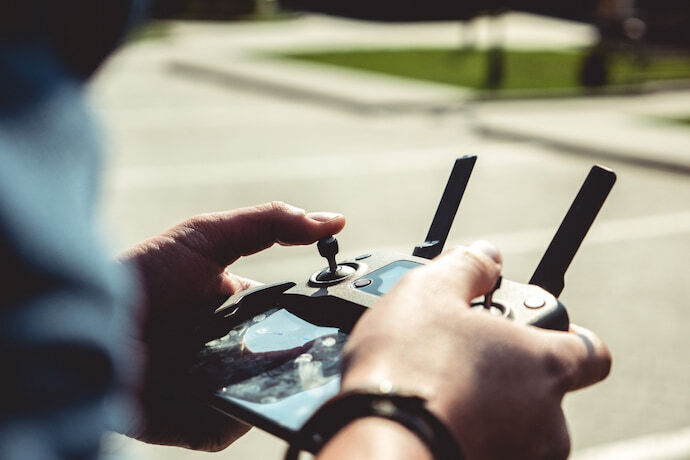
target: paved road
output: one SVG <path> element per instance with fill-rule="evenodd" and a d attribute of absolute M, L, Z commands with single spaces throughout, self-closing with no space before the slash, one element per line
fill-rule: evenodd
<path fill-rule="evenodd" d="M 464 112 L 412 111 L 369 116 L 293 99 L 266 96 L 257 91 L 241 90 L 175 75 L 169 68 L 176 38 L 166 41 L 144 43 L 130 48 L 112 60 L 93 88 L 94 104 L 104 121 L 110 153 L 102 221 L 113 238 L 113 252 L 161 231 L 189 215 L 281 199 L 310 210 L 335 210 L 347 214 L 349 224 L 340 238 L 341 254 L 352 256 L 376 247 L 408 251 L 423 239 L 454 157 L 469 152 L 481 156 L 449 241 L 463 244 L 479 237 L 494 240 L 504 251 L 506 278 L 527 280 L 594 159 L 565 153 L 551 146 L 483 137 L 474 130 L 475 122 Z M 686 259 L 690 253 L 690 180 L 680 172 L 650 169 L 610 159 L 606 163 L 618 172 L 619 182 L 569 272 L 563 299 L 574 321 L 598 331 L 610 345 L 615 359 L 612 376 L 603 384 L 568 397 L 565 403 L 576 452 L 587 458 L 625 458 L 624 445 L 605 457 L 594 447 L 656 433 L 675 433 L 681 449 L 664 455 L 662 440 L 660 457 L 645 456 L 639 458 L 690 458 L 690 433 L 677 431 L 690 426 L 690 337 L 686 331 L 690 286 Z M 276 248 L 237 263 L 237 272 L 268 282 L 310 273 L 322 264 L 314 248 Z M 255 430 L 217 458 L 280 458 L 283 444 Z M 151 447 L 112 436 L 108 448 L 127 457 L 147 459 L 187 459 L 208 457 L 178 449 Z"/>

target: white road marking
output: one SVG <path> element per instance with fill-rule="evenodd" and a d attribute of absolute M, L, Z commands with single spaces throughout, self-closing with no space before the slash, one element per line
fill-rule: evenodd
<path fill-rule="evenodd" d="M 350 176 L 355 177 L 374 174 L 436 171 L 449 168 L 454 158 L 462 154 L 461 148 L 453 147 L 418 149 L 393 153 L 389 152 L 374 152 L 316 156 L 294 157 L 281 157 L 266 159 L 203 163 L 116 168 L 106 178 L 106 186 L 111 189 L 128 191 L 172 187 L 177 188 L 182 187 L 220 185 L 237 185 L 260 182 L 269 182 Z M 510 155 L 485 155 L 482 159 L 482 166 L 497 164 L 503 166 L 532 161 L 536 157 L 523 150 L 517 155 L 513 147 Z"/>
<path fill-rule="evenodd" d="M 635 217 L 603 221 L 597 221 L 584 241 L 583 246 L 595 245 L 654 238 L 690 233 L 690 210 L 667 214 Z M 554 232 L 551 228 L 546 229 L 535 229 L 517 232 L 491 234 L 481 237 L 464 239 L 464 243 L 478 239 L 485 239 L 493 242 L 506 254 L 518 254 L 530 252 L 537 250 L 545 250 Z M 461 242 L 450 242 L 457 244 Z"/>
<path fill-rule="evenodd" d="M 690 458 L 690 427 L 686 427 L 679 430 L 643 436 L 590 448 L 578 452 L 573 455 L 572 460 L 677 460 Z"/>

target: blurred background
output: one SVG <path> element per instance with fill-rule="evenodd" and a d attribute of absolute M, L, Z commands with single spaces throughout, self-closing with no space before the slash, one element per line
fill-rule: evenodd
<path fill-rule="evenodd" d="M 339 237 L 342 258 L 384 248 L 408 253 L 423 240 L 455 157 L 474 153 L 480 157 L 449 239 L 451 245 L 483 238 L 495 242 L 504 252 L 506 278 L 527 282 L 590 167 L 597 162 L 615 169 L 619 180 L 569 271 L 562 297 L 573 321 L 599 332 L 615 356 L 611 377 L 602 384 L 567 397 L 565 405 L 573 441 L 573 459 L 690 459 L 690 335 L 686 330 L 690 293 L 690 78 L 690 14 L 680 1 L 639 2 L 615 21 L 572 22 L 550 17 L 496 10 L 467 21 L 376 23 L 285 11 L 269 0 L 189 0 L 176 20 L 156 22 L 136 31 L 102 70 L 90 88 L 94 109 L 101 119 L 109 153 L 102 219 L 115 253 L 194 214 L 280 200 L 314 211 L 327 210 L 345 213 L 349 224 Z M 115 458 L 157 459 L 244 458 L 279 459 L 286 446 L 274 437 L 254 430 L 222 453 L 202 454 L 175 448 L 151 446 L 110 434 L 104 450 Z M 324 264 L 315 248 L 276 248 L 236 263 L 235 272 L 266 282 L 306 277 Z"/>

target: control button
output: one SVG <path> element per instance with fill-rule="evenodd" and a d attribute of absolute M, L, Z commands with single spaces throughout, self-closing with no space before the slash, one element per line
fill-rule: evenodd
<path fill-rule="evenodd" d="M 498 316 L 500 317 L 504 316 L 504 310 L 496 306 L 492 305 L 488 310 L 489 313 L 494 316 Z"/>
<path fill-rule="evenodd" d="M 525 307 L 532 309 L 537 309 L 545 306 L 546 302 L 544 298 L 540 295 L 531 295 L 526 297 L 523 303 Z"/>
<path fill-rule="evenodd" d="M 372 254 L 362 254 L 364 255 L 356 256 L 354 260 L 358 261 L 371 257 Z"/>
<path fill-rule="evenodd" d="M 356 288 L 362 288 L 367 286 L 371 284 L 373 280 L 369 279 L 363 278 L 355 281 L 353 284 Z"/>

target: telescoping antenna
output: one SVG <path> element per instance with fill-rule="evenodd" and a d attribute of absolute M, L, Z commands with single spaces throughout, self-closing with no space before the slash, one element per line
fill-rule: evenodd
<path fill-rule="evenodd" d="M 611 170 L 597 165 L 591 169 L 576 197 L 542 258 L 529 283 L 541 287 L 556 297 L 560 295 L 564 287 L 564 276 L 569 266 L 592 224 L 604 203 L 616 180 L 616 174 Z"/>
<path fill-rule="evenodd" d="M 413 252 L 414 256 L 432 259 L 442 252 L 444 246 L 473 169 L 475 163 L 477 158 L 475 155 L 467 155 L 456 159 L 448 181 L 425 240 L 422 244 L 416 246 Z"/>

